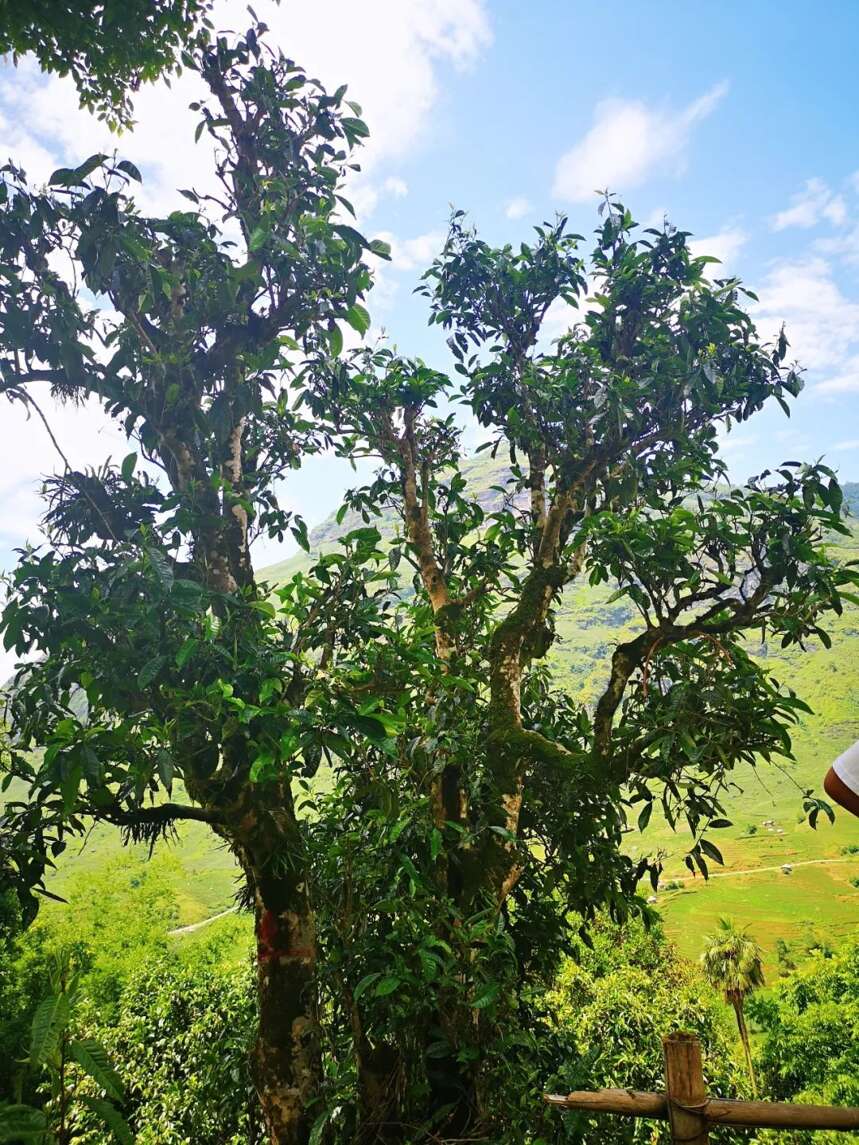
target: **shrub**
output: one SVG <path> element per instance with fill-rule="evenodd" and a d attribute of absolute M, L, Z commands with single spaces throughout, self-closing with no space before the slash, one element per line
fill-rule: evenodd
<path fill-rule="evenodd" d="M 749 1011 L 763 1031 L 758 1057 L 760 1076 L 769 1096 L 776 1100 L 839 1105 L 859 1105 L 859 939 L 855 938 L 835 953 L 817 949 L 777 982 L 767 994 L 750 999 Z M 807 1135 L 785 1133 L 778 1138 L 779 1145 L 797 1145 L 807 1139 Z M 816 1142 L 843 1140 L 843 1134 L 820 1134 L 815 1136 Z"/>
<path fill-rule="evenodd" d="M 733 1038 L 726 1021 L 726 1012 L 696 966 L 680 958 L 658 927 L 648 932 L 639 925 L 622 928 L 603 926 L 597 931 L 594 951 L 581 949 L 578 962 L 569 959 L 549 997 L 565 1058 L 552 1082 L 558 1091 L 609 1087 L 664 1090 L 662 1037 L 675 1030 L 688 1030 L 697 1033 L 703 1044 L 706 1080 L 711 1092 L 732 1097 L 747 1085 L 731 1054 Z M 622 1145 L 666 1142 L 671 1139 L 667 1125 L 639 1119 L 634 1121 L 616 1117 L 589 1118 L 584 1115 L 564 1115 L 565 1140 Z M 720 1128 L 711 1132 L 713 1141 L 740 1141 L 743 1136 Z"/>

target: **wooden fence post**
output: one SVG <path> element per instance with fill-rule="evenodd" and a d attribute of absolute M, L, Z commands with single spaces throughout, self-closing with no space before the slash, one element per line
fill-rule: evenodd
<path fill-rule="evenodd" d="M 700 1042 L 694 1034 L 676 1033 L 663 1039 L 666 1087 L 673 1145 L 708 1145 L 708 1124 L 705 1114 L 707 1098 L 704 1082 Z"/>

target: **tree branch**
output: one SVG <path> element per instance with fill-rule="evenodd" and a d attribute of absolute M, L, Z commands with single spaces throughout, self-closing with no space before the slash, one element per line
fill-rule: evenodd
<path fill-rule="evenodd" d="M 668 621 L 652 626 L 633 640 L 618 645 L 613 656 L 609 681 L 596 707 L 594 721 L 594 754 L 601 760 L 608 756 L 613 719 L 631 676 L 659 646 L 666 646 L 699 636 L 719 636 L 758 623 L 762 617 L 758 610 L 776 582 L 774 570 L 765 570 L 757 588 L 745 602 L 732 599 L 719 600 L 703 613 L 685 624 L 678 624 Z M 721 621 L 711 620 L 728 609 L 732 614 Z M 732 586 L 724 586 L 724 592 L 729 592 Z"/>
<path fill-rule="evenodd" d="M 185 820 L 202 822 L 210 824 L 220 824 L 223 820 L 214 812 L 205 808 L 173 803 L 166 803 L 151 807 L 129 810 L 118 807 L 105 811 L 99 808 L 99 816 L 106 818 L 117 826 L 133 827 L 139 825 L 168 825 L 177 820 Z"/>

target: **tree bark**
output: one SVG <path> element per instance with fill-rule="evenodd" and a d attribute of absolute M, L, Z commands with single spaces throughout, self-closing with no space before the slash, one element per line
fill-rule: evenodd
<path fill-rule="evenodd" d="M 307 1145 L 318 1108 L 322 1077 L 316 973 L 317 950 L 314 915 L 308 893 L 305 856 L 301 828 L 295 817 L 290 784 L 269 782 L 249 794 L 245 787 L 240 805 L 231 808 L 231 828 L 221 833 L 230 839 L 253 892 L 257 949 L 257 988 L 259 1021 L 251 1068 L 270 1145 Z"/>
<path fill-rule="evenodd" d="M 313 919 L 305 904 L 299 903 L 273 879 L 269 879 L 264 892 L 257 895 L 256 930 L 258 947 L 257 980 L 259 1023 L 254 1053 L 254 1077 L 271 1145 L 306 1145 L 314 1118 L 313 1101 L 319 1097 L 321 1077 L 315 973 L 316 952 Z"/>
<path fill-rule="evenodd" d="M 742 998 L 733 998 L 732 1002 L 736 1017 L 738 1029 L 743 1047 L 746 1062 L 751 1084 L 753 1096 L 757 1097 L 757 1083 L 751 1054 L 749 1034 L 745 1019 L 743 1002 Z"/>
<path fill-rule="evenodd" d="M 358 1079 L 358 1123 L 355 1136 L 356 1145 L 391 1145 L 402 1140 L 402 1127 L 398 1119 L 401 1065 L 397 1049 L 385 1041 L 373 1046 L 359 1028 L 355 1033 L 355 1053 Z"/>

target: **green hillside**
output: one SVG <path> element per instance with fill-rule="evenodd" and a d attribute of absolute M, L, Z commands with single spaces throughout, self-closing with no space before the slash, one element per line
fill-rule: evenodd
<path fill-rule="evenodd" d="M 727 800 L 733 826 L 718 833 L 726 867 L 715 870 L 709 882 L 690 877 L 681 863 L 687 840 L 654 820 L 644 837 L 630 834 L 630 849 L 664 852 L 666 873 L 656 899 L 668 929 L 684 953 L 697 955 L 703 934 L 724 913 L 751 924 L 772 961 L 778 939 L 801 944 L 809 933 L 834 940 L 859 926 L 859 870 L 859 855 L 848 850 L 859 842 L 857 823 L 843 815 L 832 825 L 823 820 L 815 832 L 803 821 L 800 788 L 818 788 L 832 758 L 859 736 L 859 609 L 850 606 L 833 622 L 833 649 L 756 649 L 780 680 L 794 687 L 815 710 L 794 735 L 796 764 L 778 769 L 765 765 L 736 777 L 743 788 Z M 551 655 L 560 674 L 588 700 L 596 695 L 606 674 L 613 646 L 620 635 L 634 631 L 636 617 L 623 602 L 609 602 L 612 588 L 576 584 L 566 592 L 558 613 L 558 636 Z M 192 924 L 226 908 L 235 892 L 236 871 L 229 853 L 214 841 L 207 828 L 194 824 L 183 828 L 170 868 L 176 887 L 178 922 Z M 82 851 L 65 856 L 51 884 L 61 894 L 85 885 L 81 876 L 115 858 L 122 849 L 116 831 L 100 826 Z M 468 462 L 464 469 L 472 489 L 489 508 L 499 497 L 490 488 L 504 480 L 504 466 L 483 456 Z M 361 522 L 348 517 L 338 526 L 333 515 L 310 535 L 314 553 L 334 545 L 339 536 Z M 311 558 L 303 552 L 263 571 L 272 584 L 309 565 Z M 851 538 L 833 538 L 833 548 L 843 560 L 859 559 L 859 528 Z M 377 522 L 384 536 L 394 534 L 395 520 L 387 514 Z M 845 490 L 853 511 L 859 514 L 859 484 Z M 146 848 L 131 848 L 130 861 L 146 861 Z"/>

